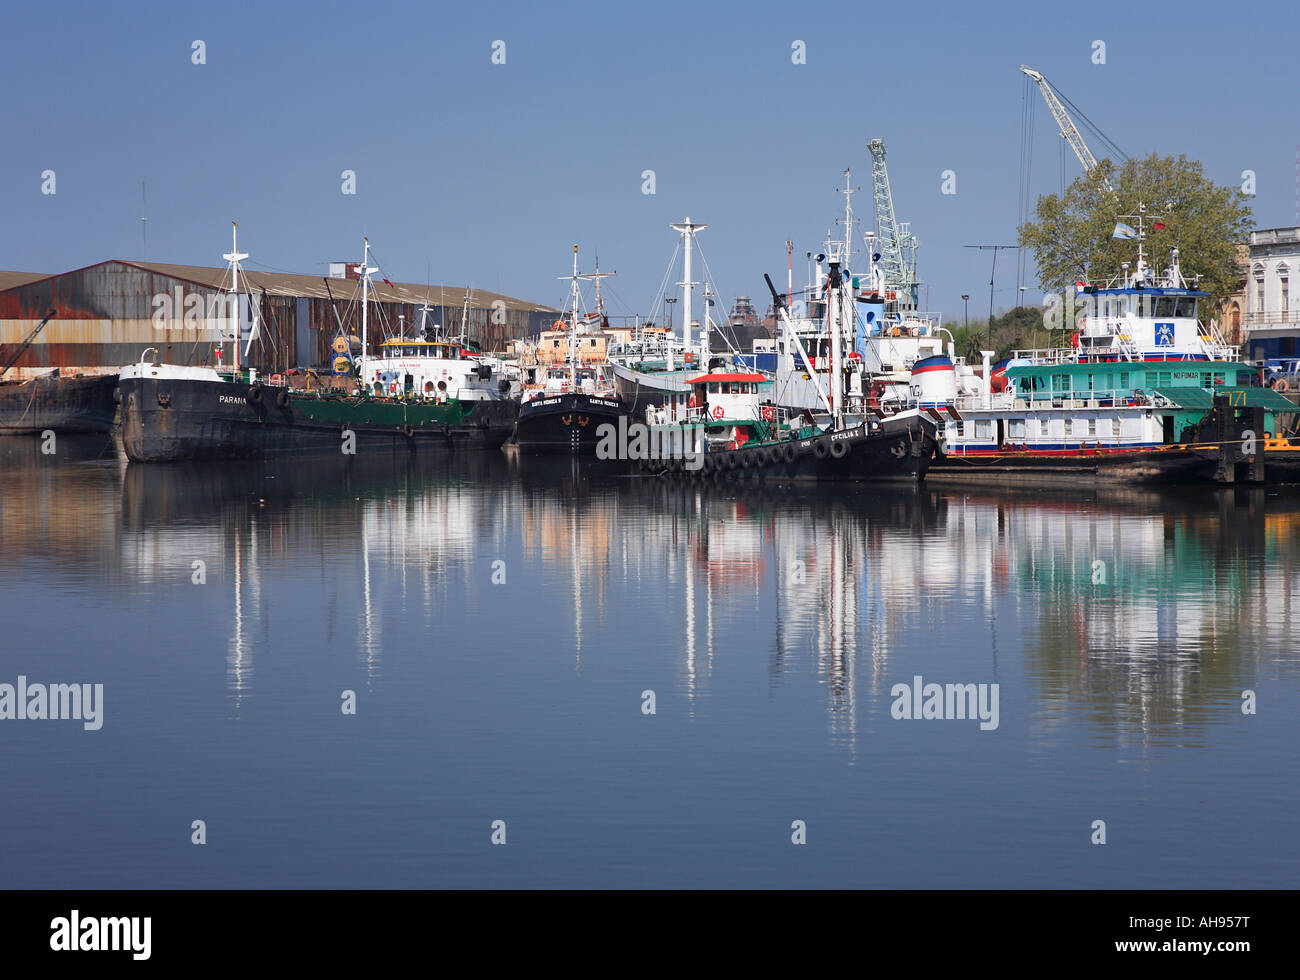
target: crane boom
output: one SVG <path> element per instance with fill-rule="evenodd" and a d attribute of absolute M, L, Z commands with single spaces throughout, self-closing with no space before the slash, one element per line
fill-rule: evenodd
<path fill-rule="evenodd" d="M 875 212 L 880 235 L 882 268 L 886 288 L 894 290 L 915 308 L 918 299 L 914 257 L 910 262 L 907 255 L 914 255 L 917 243 L 915 236 L 908 231 L 906 224 L 901 225 L 896 221 L 892 196 L 885 159 L 885 145 L 882 139 L 870 139 L 867 144 L 871 156 Z"/>
<path fill-rule="evenodd" d="M 1051 85 L 1041 73 L 1025 65 L 1020 65 L 1020 70 L 1036 83 L 1056 122 L 1063 138 L 1068 142 L 1086 173 L 1089 173 L 1097 167 L 1097 160 L 1086 144 L 1075 124 Z M 1103 177 L 1103 182 L 1108 192 L 1114 195 L 1114 189 L 1109 180 Z"/>
<path fill-rule="evenodd" d="M 18 345 L 16 349 L 0 371 L 0 378 L 8 372 L 30 346 L 55 313 L 55 309 L 51 309 L 22 342 Z"/>

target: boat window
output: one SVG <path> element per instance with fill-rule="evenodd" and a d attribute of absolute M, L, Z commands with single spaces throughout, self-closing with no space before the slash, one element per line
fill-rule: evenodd
<path fill-rule="evenodd" d="M 1026 436 L 1026 423 L 1024 419 L 1010 419 L 1008 422 L 1008 438 L 1014 441 L 1019 440 L 1024 440 Z"/>
<path fill-rule="evenodd" d="M 1130 381 L 1130 376 L 1128 372 L 1120 372 L 1119 377 L 1119 387 L 1122 389 L 1128 389 Z"/>
<path fill-rule="evenodd" d="M 1197 297 L 1182 297 L 1177 299 L 1177 309 L 1176 316 L 1188 318 L 1196 318 Z"/>
<path fill-rule="evenodd" d="M 992 426 L 993 424 L 991 420 L 982 420 L 976 422 L 976 438 L 980 440 L 988 440 L 992 439 Z"/>
<path fill-rule="evenodd" d="M 1092 437 L 1097 436 L 1097 420 L 1091 417 L 1088 421 L 1088 430 L 1087 434 Z"/>
<path fill-rule="evenodd" d="M 1175 299 L 1170 297 L 1157 297 L 1154 302 L 1154 316 L 1157 318 L 1169 318 L 1175 316 Z"/>

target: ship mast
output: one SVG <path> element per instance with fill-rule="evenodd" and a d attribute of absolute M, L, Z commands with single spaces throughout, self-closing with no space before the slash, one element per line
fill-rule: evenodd
<path fill-rule="evenodd" d="M 599 269 L 598 252 L 595 257 L 595 272 L 588 274 L 583 274 L 581 278 L 595 281 L 595 300 L 596 312 L 600 318 L 600 322 L 603 323 L 604 311 L 601 289 L 600 280 L 617 275 L 616 271 L 612 272 L 601 273 Z"/>
<path fill-rule="evenodd" d="M 371 281 L 371 274 L 378 270 L 369 266 L 369 246 L 368 237 L 363 237 L 363 261 L 360 266 L 354 267 L 354 271 L 359 274 L 362 283 L 361 332 L 361 362 L 360 379 L 363 390 L 367 386 L 366 371 L 368 349 L 367 342 L 368 312 L 368 298 Z"/>
<path fill-rule="evenodd" d="M 683 288 L 683 345 L 685 350 L 689 350 L 691 342 L 691 326 L 693 289 L 696 283 L 692 281 L 692 244 L 695 233 L 706 228 L 707 224 L 695 223 L 687 216 L 684 222 L 671 224 L 672 229 L 681 232 L 684 244 L 684 252 L 683 281 L 678 284 Z"/>
<path fill-rule="evenodd" d="M 570 320 L 569 366 L 570 383 L 572 387 L 577 388 L 577 370 L 576 366 L 577 350 L 577 324 L 580 300 L 579 281 L 582 277 L 578 270 L 578 244 L 573 245 L 573 271 L 571 276 L 557 278 L 570 280 L 571 284 L 570 303 L 571 301 Z"/>
<path fill-rule="evenodd" d="M 222 256 L 230 263 L 231 275 L 231 282 L 228 292 L 229 300 L 228 309 L 233 311 L 231 315 L 233 322 L 232 367 L 237 372 L 239 368 L 239 336 L 240 316 L 238 294 L 238 281 L 240 270 L 239 262 L 249 257 L 247 253 L 239 253 L 237 245 L 237 222 L 232 221 L 232 251 Z"/>

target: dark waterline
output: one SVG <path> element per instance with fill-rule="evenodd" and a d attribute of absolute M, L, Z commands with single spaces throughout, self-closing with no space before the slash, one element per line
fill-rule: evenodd
<path fill-rule="evenodd" d="M 0 721 L 0 833 L 10 887 L 860 886 L 865 887 L 1292 887 L 1297 879 L 1294 722 L 1300 702 L 1297 490 L 1027 493 L 941 489 L 709 489 L 607 473 L 567 461 L 484 454 L 434 462 L 342 460 L 209 466 L 127 466 L 104 441 L 61 439 L 57 456 L 42 456 L 39 440 L 0 439 L 0 683 L 103 683 L 105 721 L 98 732 L 73 721 Z M 998 728 L 982 732 L 978 720 L 895 720 L 891 688 L 923 682 L 999 685 Z M 506 821 L 508 845 L 492 846 L 492 821 Z M 807 846 L 791 844 L 792 821 L 806 821 Z M 191 845 L 192 821 L 206 821 L 207 844 Z M 356 716 L 340 711 L 343 690 L 356 692 Z M 1092 845 L 1093 821 L 1105 820 L 1107 844 Z M 1256 692 L 1258 713 L 1242 714 L 1245 690 Z M 656 714 L 643 714 L 642 691 L 655 692 Z"/>

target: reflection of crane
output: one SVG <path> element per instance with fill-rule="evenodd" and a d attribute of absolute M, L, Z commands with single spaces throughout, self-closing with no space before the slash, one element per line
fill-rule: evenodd
<path fill-rule="evenodd" d="M 873 139 L 867 143 L 872 159 L 872 170 L 875 210 L 881 245 L 880 249 L 885 288 L 896 292 L 900 305 L 916 310 L 918 302 L 918 283 L 916 279 L 916 257 L 917 239 L 909 230 L 907 222 L 900 225 L 896 220 L 885 160 L 885 146 L 883 140 Z"/>
<path fill-rule="evenodd" d="M 1091 173 L 1098 165 L 1094 155 L 1087 145 L 1063 103 L 1069 103 L 1092 130 L 1121 158 L 1126 157 L 1077 107 L 1055 89 L 1040 72 L 1021 64 L 1020 70 L 1036 83 L 1056 122 L 1063 138 L 1068 142 L 1086 173 Z M 1110 180 L 1103 176 L 1103 184 L 1111 195 L 1116 194 Z"/>
<path fill-rule="evenodd" d="M 0 371 L 0 377 L 7 373 L 32 343 L 55 313 L 55 309 L 51 309 L 24 340 L 18 345 L 15 351 Z"/>

